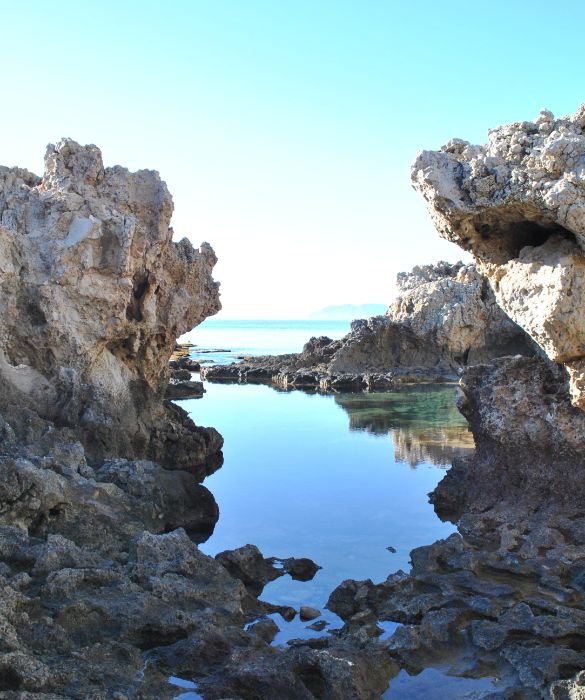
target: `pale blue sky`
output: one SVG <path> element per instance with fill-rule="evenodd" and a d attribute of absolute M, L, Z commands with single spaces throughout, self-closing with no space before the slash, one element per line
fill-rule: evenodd
<path fill-rule="evenodd" d="M 574 111 L 585 98 L 585 56 L 579 31 L 585 24 L 585 3 L 570 0 L 561 4 L 521 0 L 418 2 L 383 0 L 203 0 L 167 2 L 30 2 L 2 4 L 2 81 L 0 85 L 0 163 L 41 171 L 45 145 L 64 136 L 100 146 L 106 163 L 159 170 L 175 198 L 175 237 L 188 236 L 196 244 L 208 239 L 220 258 L 215 277 L 222 283 L 223 317 L 294 317 L 329 304 L 391 301 L 396 272 L 441 258 L 458 260 L 459 250 L 436 235 L 421 198 L 410 189 L 409 166 L 419 148 L 437 148 L 453 136 L 483 143 L 488 128 L 507 122 L 535 118 L 543 105 L 558 115 Z"/>

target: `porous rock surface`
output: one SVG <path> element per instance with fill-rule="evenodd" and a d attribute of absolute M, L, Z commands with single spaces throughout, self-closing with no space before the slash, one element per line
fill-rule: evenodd
<path fill-rule="evenodd" d="M 545 110 L 535 122 L 523 122 L 492 130 L 485 148 L 454 139 L 439 152 L 422 152 L 413 166 L 414 185 L 427 198 L 439 233 L 473 253 L 503 309 L 530 334 L 543 351 L 534 357 L 512 356 L 466 368 L 458 406 L 468 420 L 477 446 L 473 457 L 459 458 L 430 497 L 438 514 L 457 523 L 458 534 L 412 552 L 412 572 L 392 574 L 384 583 L 346 581 L 332 595 L 328 605 L 350 624 L 356 619 L 388 619 L 403 623 L 388 642 L 394 658 L 415 673 L 432 664 L 460 676 L 497 679 L 490 697 L 565 700 L 583 697 L 585 658 L 585 446 L 585 411 L 580 375 L 585 345 L 582 305 L 585 194 L 581 174 L 585 160 L 584 107 L 573 116 L 556 120 Z"/>
<path fill-rule="evenodd" d="M 566 367 L 571 378 L 571 393 L 576 403 L 585 407 L 585 324 L 582 312 L 585 291 L 585 104 L 573 115 L 558 119 L 544 109 L 535 121 L 523 121 L 491 130 L 486 146 L 476 146 L 455 138 L 439 151 L 423 151 L 413 164 L 412 175 L 414 185 L 428 201 L 431 215 L 441 235 L 473 253 L 481 271 L 489 280 L 498 302 L 505 312 L 535 340 L 551 360 Z"/>
<path fill-rule="evenodd" d="M 399 273 L 397 280 L 400 295 L 385 315 L 352 322 L 350 333 L 340 340 L 332 340 L 326 337 L 312 338 L 298 354 L 250 358 L 243 362 L 225 366 L 202 367 L 202 375 L 206 380 L 267 381 L 283 387 L 331 389 L 382 389 L 409 382 L 454 379 L 463 367 L 508 354 L 533 354 L 533 346 L 527 335 L 501 311 L 486 280 L 477 271 L 474 265 L 440 263 L 434 265 L 418 266 L 408 273 Z"/>
<path fill-rule="evenodd" d="M 278 613 L 290 621 L 297 611 L 257 600 L 263 581 L 286 573 L 306 581 L 319 567 L 307 559 L 265 559 L 254 549 L 259 570 L 249 569 L 257 584 L 246 587 L 238 574 L 222 564 L 239 556 L 225 551 L 217 560 L 202 553 L 196 545 L 210 536 L 219 515 L 213 495 L 198 482 L 221 464 L 221 436 L 212 429 L 196 427 L 179 407 L 163 401 L 169 377 L 168 362 L 176 337 L 219 308 L 217 286 L 210 275 L 216 257 L 206 243 L 196 252 L 186 240 L 173 244 L 169 227 L 172 200 L 165 186 L 154 172 L 130 173 L 121 167 L 103 168 L 99 149 L 65 140 L 48 149 L 43 180 L 21 169 L 0 168 L 0 697 L 4 700 L 110 700 L 165 700 L 181 693 L 171 678 L 196 679 L 206 700 L 223 698 L 344 699 L 376 700 L 398 668 L 386 650 L 373 642 L 359 646 L 340 638 L 297 643 L 288 650 L 269 646 L 278 625 L 266 615 Z M 260 618 L 247 632 L 244 625 Z"/>
<path fill-rule="evenodd" d="M 583 696 L 585 659 L 585 446 L 585 415 L 581 373 L 585 351 L 585 329 L 582 322 L 583 257 L 585 200 L 581 173 L 585 159 L 585 107 L 574 116 L 556 120 L 545 110 L 535 122 L 524 122 L 493 130 L 485 148 L 453 140 L 441 152 L 420 154 L 413 168 L 414 185 L 425 195 L 440 233 L 475 254 L 479 274 L 486 276 L 501 307 L 539 345 L 539 353 L 495 358 L 478 356 L 464 368 L 459 406 L 469 422 L 476 447 L 474 455 L 460 456 L 430 498 L 439 514 L 457 523 L 458 533 L 412 552 L 412 571 L 392 573 L 385 582 L 346 581 L 333 592 L 327 606 L 345 620 L 340 639 L 371 640 L 379 620 L 400 624 L 383 646 L 400 667 L 415 675 L 430 666 L 466 679 L 493 679 L 492 690 L 483 689 L 479 697 L 524 700 L 572 700 Z M 424 284 L 436 284 L 435 271 L 427 271 Z M 322 340 L 313 344 L 318 349 L 330 346 Z M 406 281 L 406 295 L 417 291 Z"/>
<path fill-rule="evenodd" d="M 25 409 L 30 409 L 83 442 L 89 458 L 118 456 L 155 459 L 169 466 L 189 467 L 203 477 L 207 460 L 221 449 L 221 438 L 214 430 L 197 430 L 181 409 L 165 407 L 161 401 L 168 382 L 168 362 L 177 337 L 220 309 L 218 287 L 211 274 L 216 258 L 208 243 L 196 251 L 187 239 L 171 242 L 172 195 L 156 172 L 144 170 L 133 173 L 119 166 L 104 168 L 100 149 L 65 139 L 47 148 L 42 179 L 23 169 L 0 167 L 0 383 L 0 411 L 10 414 L 13 430 L 26 431 Z"/>
<path fill-rule="evenodd" d="M 568 700 L 579 683 L 571 680 L 585 665 L 585 589 L 583 581 L 585 554 L 585 462 L 582 441 L 585 419 L 583 412 L 571 403 L 566 374 L 545 358 L 515 356 L 468 368 L 463 377 L 459 407 L 468 419 L 476 445 L 474 455 L 455 459 L 452 468 L 430 496 L 438 515 L 458 524 L 457 534 L 411 552 L 412 571 L 392 573 L 385 582 L 346 581 L 331 594 L 327 606 L 343 618 L 348 629 L 387 619 L 402 624 L 387 643 L 394 660 L 414 674 L 432 665 L 469 678 L 498 678 L 492 697 L 531 700 L 554 697 Z"/>

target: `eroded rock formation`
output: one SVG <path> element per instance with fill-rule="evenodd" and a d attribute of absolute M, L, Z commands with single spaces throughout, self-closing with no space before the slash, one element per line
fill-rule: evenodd
<path fill-rule="evenodd" d="M 523 122 L 492 130 L 485 148 L 454 139 L 441 152 L 423 152 L 413 165 L 413 182 L 429 202 L 439 233 L 475 254 L 479 270 L 487 276 L 500 306 L 541 346 L 542 356 L 503 358 L 465 370 L 459 407 L 468 420 L 477 446 L 473 458 L 458 459 L 431 497 L 438 513 L 458 523 L 458 534 L 412 553 L 412 573 L 391 575 L 385 583 L 346 582 L 332 595 L 329 605 L 350 622 L 357 614 L 404 622 L 389 642 L 392 650 L 413 671 L 441 663 L 460 675 L 496 678 L 495 697 L 568 699 L 582 696 L 585 640 L 585 589 L 582 583 L 585 556 L 585 413 L 581 377 L 585 347 L 582 307 L 585 192 L 581 177 L 585 152 L 585 107 L 574 116 L 557 120 L 544 110 L 535 122 Z"/>
<path fill-rule="evenodd" d="M 462 367 L 509 354 L 533 354 L 533 346 L 527 335 L 501 311 L 487 282 L 472 265 L 441 263 L 418 267 L 407 273 L 399 273 L 397 282 L 401 294 L 389 308 L 386 315 L 352 322 L 350 333 L 339 341 L 323 337 L 310 339 L 301 353 L 269 357 L 249 358 L 244 362 L 224 366 L 202 367 L 202 376 L 207 380 L 267 381 L 283 387 L 331 389 L 382 389 L 409 382 L 455 379 Z"/>
<path fill-rule="evenodd" d="M 323 639 L 317 647 L 301 642 L 288 651 L 269 647 L 278 625 L 266 615 L 278 613 L 290 620 L 297 611 L 257 600 L 262 584 L 245 586 L 232 564 L 246 558 L 238 551 L 212 559 L 196 547 L 212 533 L 219 511 L 212 494 L 198 482 L 221 464 L 221 436 L 213 429 L 196 427 L 182 409 L 163 401 L 169 378 L 168 361 L 177 336 L 219 309 L 217 285 L 210 276 L 216 258 L 207 243 L 197 252 L 187 240 L 171 242 L 171 197 L 156 173 L 103 167 L 99 149 L 65 140 L 47 150 L 45 177 L 41 179 L 21 169 L 0 168 L 0 696 L 4 699 L 126 698 L 161 699 L 178 696 L 168 677 L 200 678 L 205 698 L 273 697 L 310 700 L 326 686 L 329 698 L 375 698 L 386 688 L 388 676 L 398 670 L 386 651 L 373 643 L 359 648 L 345 640 Z M 263 574 L 309 579 L 319 567 L 308 559 L 265 559 L 255 549 Z"/>
<path fill-rule="evenodd" d="M 181 410 L 164 408 L 161 400 L 168 382 L 168 361 L 177 337 L 220 309 L 217 284 L 210 275 L 217 258 L 206 242 L 196 251 L 187 239 L 171 242 L 172 198 L 156 171 L 131 172 L 119 166 L 104 168 L 100 150 L 65 139 L 47 149 L 43 178 L 19 168 L 0 167 L 0 411 L 11 416 L 13 430 L 26 431 L 26 408 L 83 441 L 89 458 L 119 455 L 154 458 L 170 466 L 190 467 L 202 476 L 204 462 L 222 448 L 217 432 L 197 430 Z M 191 454 L 178 455 L 177 441 L 184 441 Z"/>
<path fill-rule="evenodd" d="M 570 376 L 573 401 L 585 407 L 585 328 L 582 312 L 585 284 L 585 105 L 574 115 L 556 120 L 549 111 L 543 110 L 534 122 L 524 121 L 490 130 L 487 146 L 475 146 L 456 138 L 438 152 L 422 151 L 413 166 L 413 183 L 429 203 L 431 215 L 441 235 L 473 253 L 481 271 L 489 279 L 499 304 L 511 318 L 528 332 L 553 362 L 565 364 Z"/>
<path fill-rule="evenodd" d="M 585 405 L 581 380 L 585 343 L 582 310 L 585 193 L 581 175 L 585 155 L 585 106 L 575 116 L 557 120 L 544 110 L 535 122 L 523 122 L 492 130 L 485 148 L 454 139 L 439 152 L 422 152 L 413 166 L 414 185 L 426 196 L 439 233 L 475 254 L 479 271 L 487 276 L 499 304 L 543 350 L 535 357 L 507 357 L 465 368 L 458 407 L 468 420 L 477 447 L 473 457 L 458 458 L 430 498 L 439 514 L 457 523 L 459 532 L 447 539 L 413 551 L 411 573 L 396 572 L 383 583 L 346 581 L 332 594 L 328 606 L 346 620 L 346 628 L 380 619 L 402 623 L 387 644 L 395 660 L 415 674 L 432 665 L 469 678 L 493 678 L 493 692 L 485 697 L 566 700 L 583 696 L 585 657 L 585 593 L 583 567 L 585 556 Z"/>

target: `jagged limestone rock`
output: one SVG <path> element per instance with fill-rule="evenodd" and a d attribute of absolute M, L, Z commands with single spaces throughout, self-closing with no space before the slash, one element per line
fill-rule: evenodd
<path fill-rule="evenodd" d="M 459 139 L 452 140 L 438 152 L 424 151 L 417 157 L 412 170 L 413 183 L 429 203 L 431 215 L 441 235 L 473 253 L 481 272 L 488 277 L 498 302 L 507 314 L 537 342 L 551 360 L 565 365 L 571 378 L 571 393 L 576 404 L 585 408 L 585 323 L 582 311 L 585 289 L 585 108 L 584 104 L 573 116 L 556 119 L 545 109 L 534 122 L 524 121 L 491 130 L 486 146 L 475 146 Z"/>
<path fill-rule="evenodd" d="M 413 268 L 411 272 L 398 274 L 398 286 L 402 293 L 388 309 L 387 315 L 352 322 L 350 333 L 340 340 L 332 340 L 325 337 L 309 339 L 301 353 L 248 359 L 242 363 L 201 368 L 202 377 L 209 380 L 265 381 L 288 387 L 312 387 L 327 390 L 377 388 L 387 388 L 404 382 L 435 381 L 457 378 L 459 370 L 468 365 L 508 354 L 532 355 L 534 350 L 531 340 L 499 307 L 487 282 L 477 271 L 474 265 L 441 263 Z"/>
<path fill-rule="evenodd" d="M 104 168 L 100 150 L 92 145 L 83 147 L 67 138 L 47 148 L 43 179 L 19 168 L 0 167 L 0 381 L 2 385 L 0 409 L 9 414 L 14 430 L 24 423 L 16 419 L 24 406 L 81 438 L 90 457 L 118 456 L 158 458 L 171 467 L 166 448 L 185 438 L 191 447 L 190 467 L 201 475 L 203 462 L 221 448 L 221 438 L 215 431 L 199 432 L 184 414 L 164 409 L 162 400 L 168 381 L 168 362 L 177 337 L 220 309 L 218 287 L 211 274 L 217 258 L 206 242 L 196 251 L 186 238 L 174 244 L 170 224 L 173 202 L 166 186 L 155 171 L 144 170 L 133 173 L 119 166 Z"/>

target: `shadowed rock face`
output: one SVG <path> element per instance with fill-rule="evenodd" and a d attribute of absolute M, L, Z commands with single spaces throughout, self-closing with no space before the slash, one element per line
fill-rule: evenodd
<path fill-rule="evenodd" d="M 488 277 L 498 302 L 505 312 L 537 342 L 551 360 L 565 365 L 571 377 L 570 390 L 575 403 L 585 407 L 585 328 L 582 311 L 585 291 L 585 135 L 585 105 L 575 115 L 555 120 L 550 112 L 543 110 L 535 122 L 521 122 L 491 130 L 487 146 L 474 146 L 460 139 L 451 140 L 440 152 L 423 151 L 413 165 L 412 176 L 414 185 L 428 201 L 431 215 L 441 235 L 473 253 L 481 272 Z"/>
<path fill-rule="evenodd" d="M 467 370 L 462 381 L 459 408 L 468 421 L 478 448 L 472 461 L 457 461 L 431 497 L 442 516 L 457 520 L 465 513 L 481 512 L 495 505 L 509 509 L 510 513 L 549 508 L 565 511 L 583 508 L 585 493 L 585 448 L 582 440 L 585 429 L 585 413 L 571 403 L 566 375 L 562 368 L 549 362 L 546 358 L 529 358 L 515 357 L 498 359 L 489 365 L 478 365 Z"/>
<path fill-rule="evenodd" d="M 177 243 L 171 241 L 172 198 L 157 172 L 145 170 L 133 173 L 121 167 L 104 168 L 100 150 L 65 139 L 47 149 L 43 179 L 19 168 L 0 168 L 0 410 L 9 415 L 15 431 L 26 429 L 21 409 L 28 408 L 83 441 L 89 458 L 120 455 L 155 458 L 169 465 L 178 460 L 181 468 L 189 467 L 203 476 L 203 463 L 221 449 L 221 437 L 214 431 L 200 432 L 181 411 L 165 409 L 161 402 L 168 379 L 168 361 L 177 337 L 220 309 L 217 285 L 210 274 L 217 259 L 208 243 L 195 250 L 186 238 Z M 179 457 L 176 444 L 184 439 L 192 453 L 189 459 Z"/>

